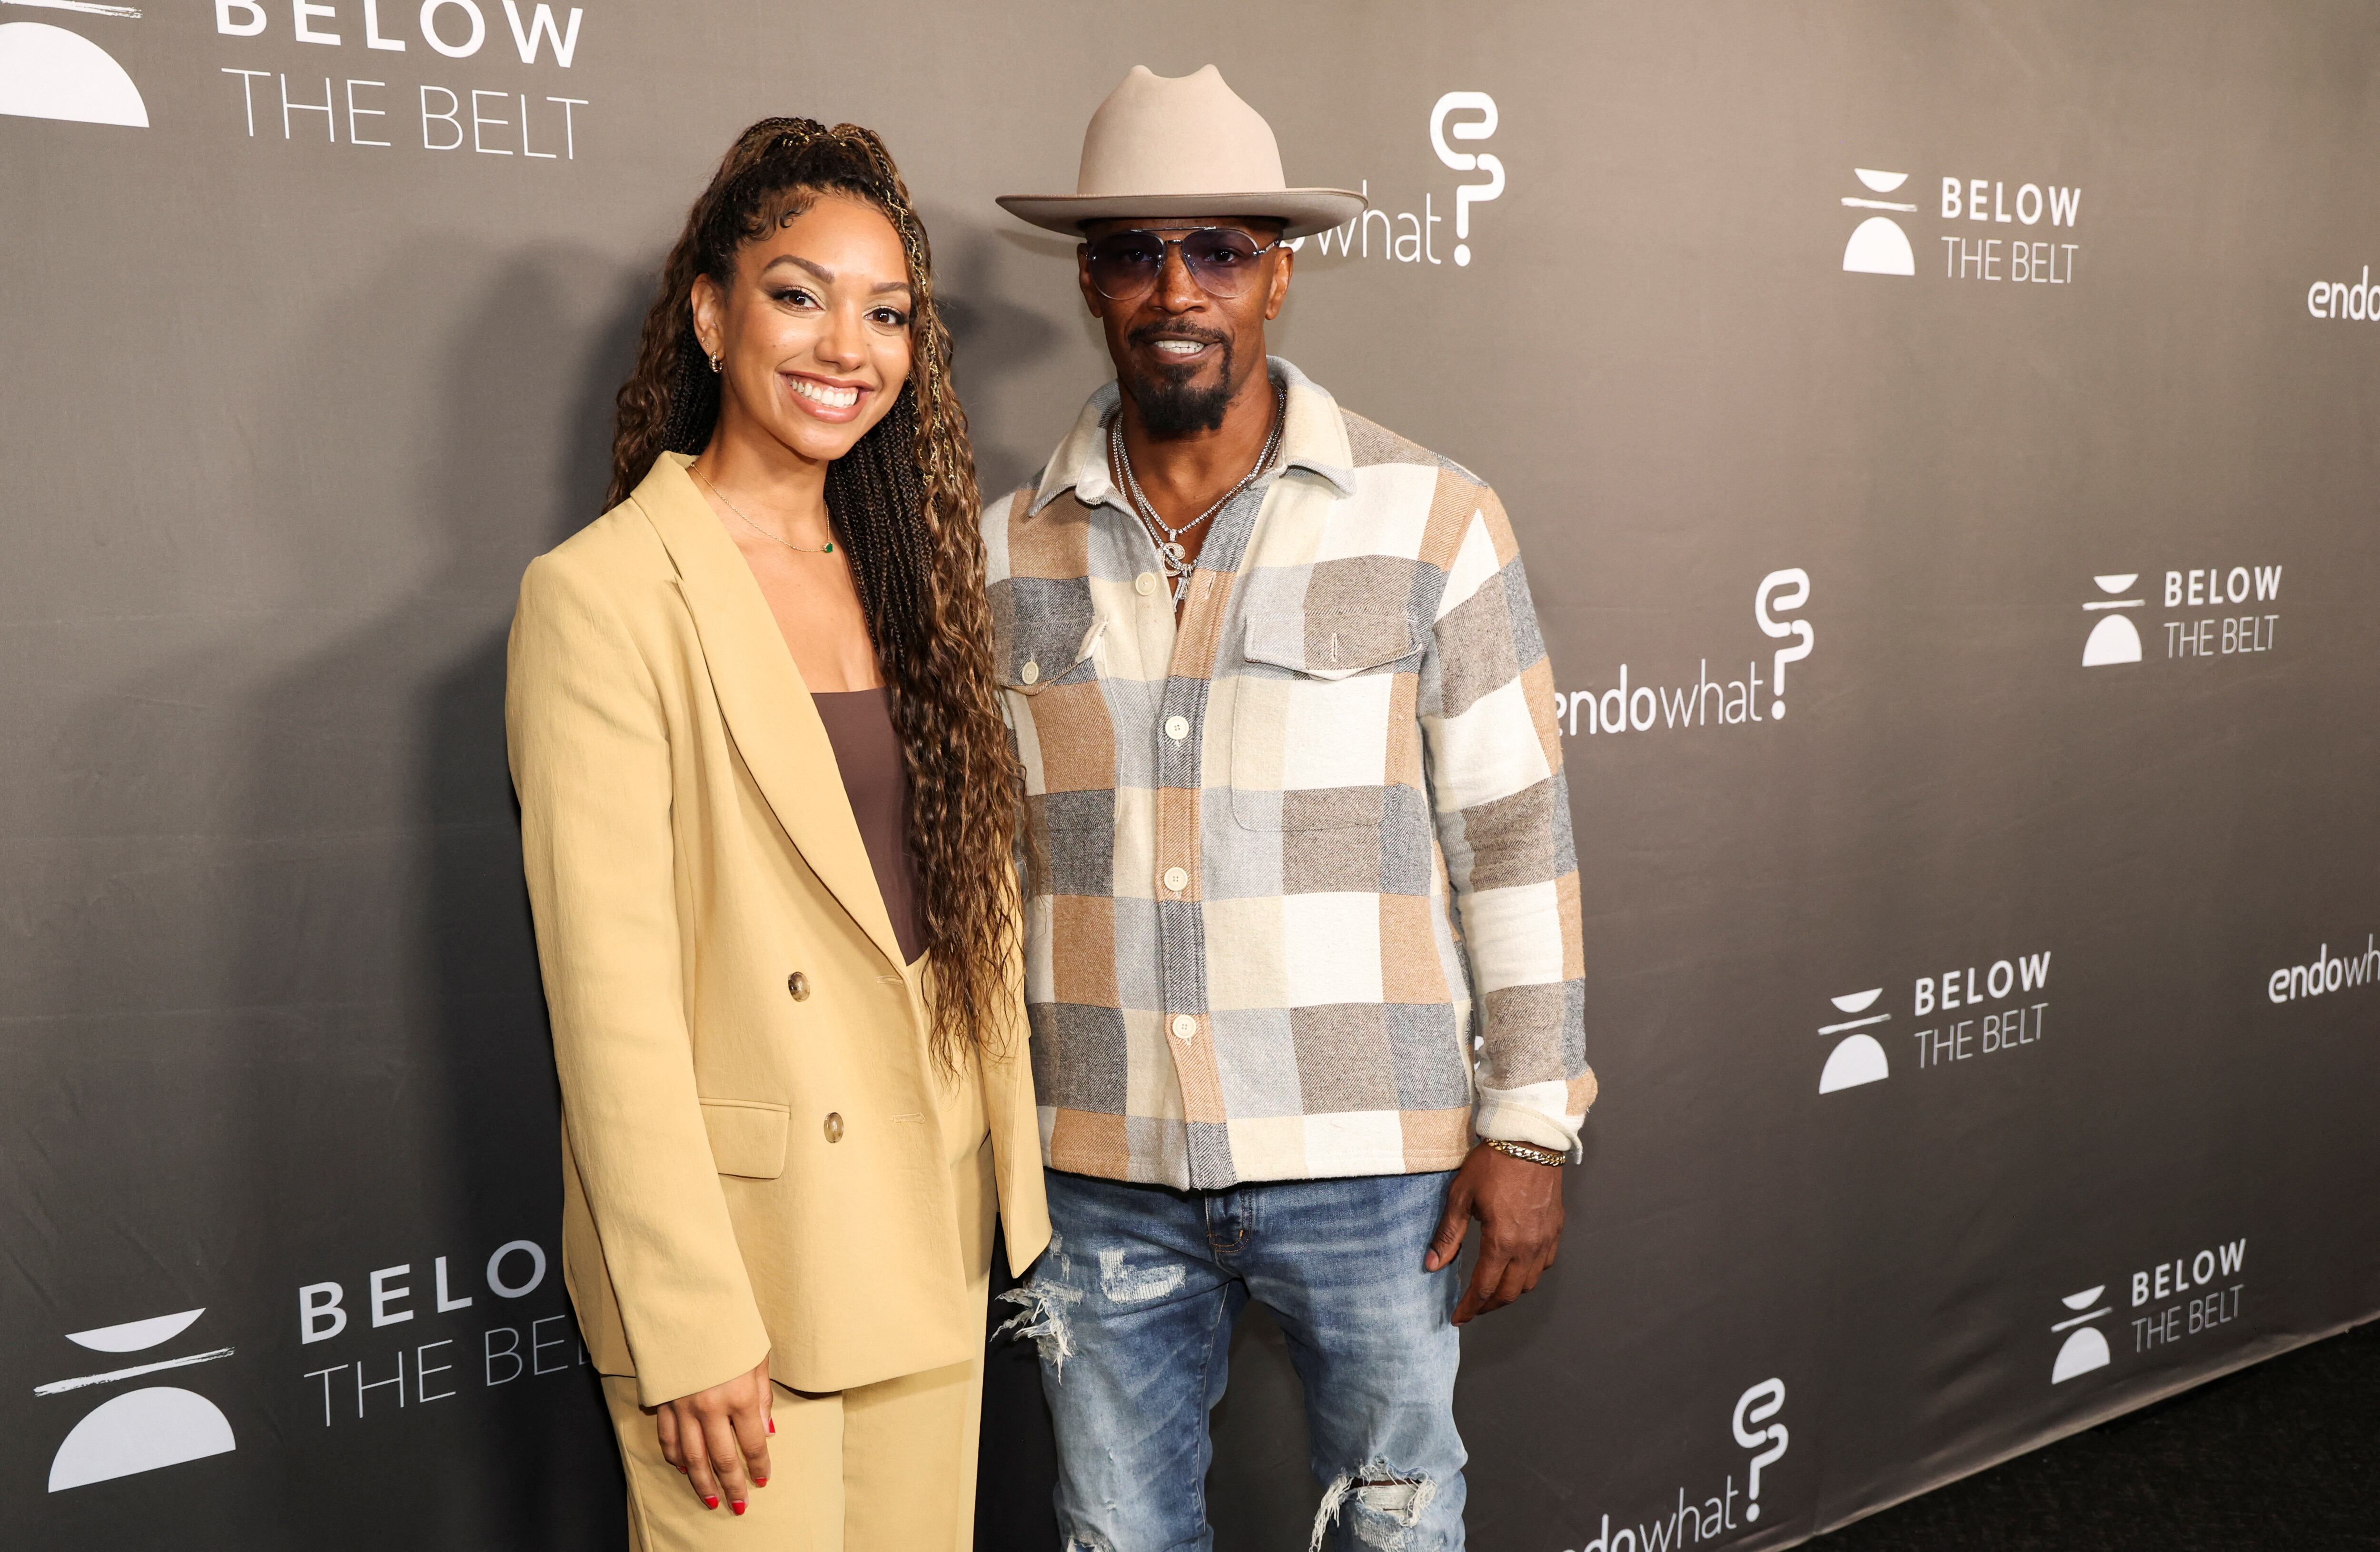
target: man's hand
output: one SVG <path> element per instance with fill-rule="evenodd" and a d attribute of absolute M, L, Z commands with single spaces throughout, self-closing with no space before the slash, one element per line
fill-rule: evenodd
<path fill-rule="evenodd" d="M 765 1486 L 771 1473 L 766 1436 L 773 1431 L 768 1362 L 766 1357 L 753 1371 L 705 1390 L 670 1401 L 653 1410 L 663 1457 L 686 1475 L 707 1509 L 717 1509 L 723 1496 L 735 1514 L 744 1514 L 752 1486 Z"/>
<path fill-rule="evenodd" d="M 1482 1221 L 1482 1248 L 1473 1275 L 1451 1317 L 1458 1328 L 1482 1313 L 1502 1307 L 1536 1287 L 1543 1271 L 1554 1262 L 1564 1219 L 1560 1170 L 1512 1157 L 1482 1144 L 1475 1146 L 1451 1182 L 1442 1219 L 1424 1261 L 1427 1269 L 1433 1272 L 1453 1263 L 1460 1252 L 1472 1216 Z"/>

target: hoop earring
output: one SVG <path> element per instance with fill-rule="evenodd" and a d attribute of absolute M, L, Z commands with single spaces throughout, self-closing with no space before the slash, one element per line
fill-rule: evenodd
<path fill-rule="evenodd" d="M 708 356 L 710 367 L 715 375 L 721 373 L 722 367 L 722 357 L 716 353 L 712 353 Z"/>

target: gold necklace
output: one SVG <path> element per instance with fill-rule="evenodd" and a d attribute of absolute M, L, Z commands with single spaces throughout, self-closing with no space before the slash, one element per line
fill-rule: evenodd
<path fill-rule="evenodd" d="M 762 527 L 743 513 L 708 478 L 701 475 L 689 465 L 687 469 L 736 516 L 756 533 L 789 550 L 803 553 L 831 554 L 835 552 L 835 545 L 831 540 L 821 548 L 798 546 Z"/>

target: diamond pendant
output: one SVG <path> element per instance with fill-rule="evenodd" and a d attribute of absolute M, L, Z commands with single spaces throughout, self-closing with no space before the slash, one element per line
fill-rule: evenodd
<path fill-rule="evenodd" d="M 1169 570 L 1177 576 L 1183 575 L 1188 568 L 1188 564 L 1184 547 L 1178 542 L 1166 542 L 1160 545 L 1160 553 Z"/>

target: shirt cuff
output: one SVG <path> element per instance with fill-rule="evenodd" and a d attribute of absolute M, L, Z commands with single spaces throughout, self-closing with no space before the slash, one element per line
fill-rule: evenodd
<path fill-rule="evenodd" d="M 1475 1105 L 1474 1132 L 1483 1140 L 1492 1139 L 1520 1143 L 1560 1152 L 1570 1163 L 1580 1163 L 1584 1154 L 1579 1133 L 1585 1116 L 1566 1114 L 1563 1108 L 1572 1085 L 1553 1081 L 1510 1090 L 1479 1088 Z"/>

